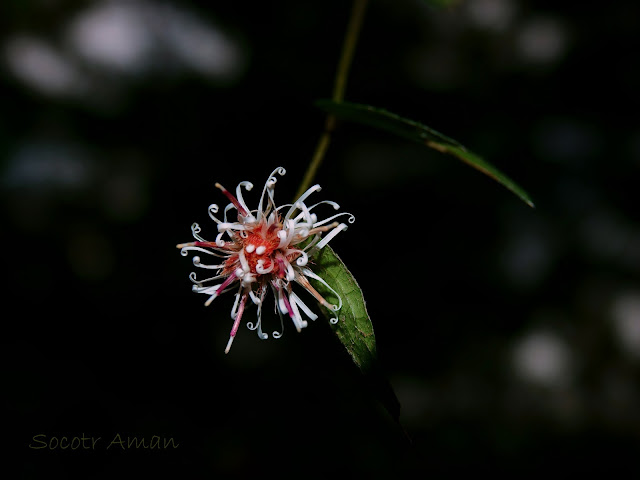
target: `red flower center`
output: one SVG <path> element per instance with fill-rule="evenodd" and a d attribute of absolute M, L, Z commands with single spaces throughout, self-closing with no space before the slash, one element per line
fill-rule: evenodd
<path fill-rule="evenodd" d="M 242 241 L 244 248 L 244 254 L 248 264 L 252 273 L 256 273 L 256 267 L 259 261 L 263 259 L 262 266 L 263 269 L 269 269 L 274 259 L 272 256 L 280 243 L 280 239 L 275 232 L 267 232 L 267 236 L 263 237 L 260 232 L 253 231 Z M 274 268 L 274 274 L 277 270 L 277 263 Z"/>

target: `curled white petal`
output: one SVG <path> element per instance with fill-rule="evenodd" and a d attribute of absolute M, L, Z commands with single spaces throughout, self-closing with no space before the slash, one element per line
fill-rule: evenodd
<path fill-rule="evenodd" d="M 257 334 L 262 340 L 266 340 L 269 335 L 263 332 L 261 326 L 262 308 L 264 297 L 266 293 L 266 286 L 263 286 L 260 291 L 260 298 L 254 295 L 252 296 L 252 301 L 253 299 L 255 304 L 256 302 L 253 298 L 255 296 L 256 298 L 258 307 L 257 308 L 257 319 L 255 327 L 257 328 Z M 250 321 L 247 326 L 251 325 Z M 253 292 L 250 292 L 250 296 L 251 296 Z"/>
<path fill-rule="evenodd" d="M 298 204 L 300 204 L 310 195 L 315 192 L 319 192 L 321 189 L 320 185 L 316 184 L 303 193 L 294 203 L 289 210 L 285 216 L 285 220 L 289 219 L 289 218 L 298 207 Z"/>
<path fill-rule="evenodd" d="M 321 249 L 332 239 L 341 231 L 345 230 L 348 228 L 346 224 L 342 223 L 333 229 L 324 237 L 322 239 L 315 247 L 317 250 Z"/>
<path fill-rule="evenodd" d="M 277 212 L 283 209 L 288 207 L 292 207 L 294 205 L 292 204 L 283 204 L 281 205 L 274 210 Z"/>
<path fill-rule="evenodd" d="M 313 226 L 314 228 L 325 224 L 328 223 L 336 218 L 337 218 L 344 215 L 349 215 L 349 217 L 347 221 L 352 225 L 355 221 L 355 216 L 347 212 L 341 212 L 341 213 L 334 215 L 319 222 L 314 223 Z"/>
<path fill-rule="evenodd" d="M 239 292 L 235 294 L 235 299 L 234 304 L 231 311 L 231 317 L 234 321 L 235 320 L 237 313 L 240 300 L 241 296 Z"/>
<path fill-rule="evenodd" d="M 302 328 L 306 328 L 308 324 L 307 322 L 303 320 L 298 309 L 295 301 L 292 301 L 291 294 L 289 296 L 290 302 L 290 306 L 292 311 L 290 315 L 295 326 L 299 332 Z"/>
<path fill-rule="evenodd" d="M 295 205 L 302 211 L 294 218 L 294 222 L 298 222 L 302 219 L 304 218 L 305 222 L 310 225 L 313 224 L 313 219 L 309 210 L 305 204 L 300 202 L 299 202 Z"/>
<path fill-rule="evenodd" d="M 248 228 L 244 225 L 236 222 L 219 222 L 217 227 L 219 232 L 223 232 L 231 230 L 245 231 Z"/>
<path fill-rule="evenodd" d="M 269 196 L 269 201 L 273 204 L 273 190 L 277 181 L 277 177 L 274 175 L 277 173 L 282 176 L 286 175 L 286 171 L 283 167 L 279 167 L 272 171 L 265 183 L 258 207 L 257 212 L 257 219 L 260 220 L 264 212 L 269 210 L 267 209 L 263 210 L 263 204 L 265 193 Z"/>
<path fill-rule="evenodd" d="M 224 210 L 224 217 L 223 222 L 226 223 L 228 222 L 227 217 L 228 212 L 235 207 L 231 203 L 227 205 Z"/>
<path fill-rule="evenodd" d="M 223 247 L 227 244 L 226 243 L 223 239 L 222 241 L 222 236 L 223 236 L 225 232 L 223 231 L 218 234 L 215 241 L 216 245 L 218 245 L 219 247 Z"/>
<path fill-rule="evenodd" d="M 194 256 L 193 258 L 193 262 L 194 266 L 205 269 L 219 269 L 224 267 L 224 264 L 214 265 L 210 265 L 202 264 L 199 256 Z"/>
<path fill-rule="evenodd" d="M 289 311 L 283 298 L 281 294 L 280 294 L 278 298 L 278 307 L 280 312 L 284 314 L 289 314 Z"/>
<path fill-rule="evenodd" d="M 218 288 L 221 284 L 210 286 L 205 286 L 194 284 L 192 287 L 192 291 L 196 293 L 202 293 L 211 295 L 212 294 L 216 293 L 216 292 Z"/>
<path fill-rule="evenodd" d="M 279 304 L 278 300 L 280 295 L 281 289 L 276 286 L 276 282 L 272 280 L 271 288 L 273 295 L 276 300 L 275 311 L 278 314 L 280 322 L 280 331 L 274 330 L 272 333 L 273 338 L 277 339 L 281 337 L 284 331 L 284 323 L 282 313 L 279 308 L 278 309 Z"/>
<path fill-rule="evenodd" d="M 295 242 L 296 243 L 298 243 L 309 236 L 309 229 L 307 228 L 298 228 L 300 229 L 296 229 L 295 235 L 297 235 L 298 236 L 300 240 Z"/>
<path fill-rule="evenodd" d="M 249 321 L 246 325 L 248 329 L 253 330 L 257 330 L 257 334 L 260 339 L 264 340 L 268 339 L 268 334 L 263 332 L 261 326 L 261 305 L 259 305 L 258 308 L 258 316 L 255 324 Z"/>
<path fill-rule="evenodd" d="M 307 305 L 302 301 L 298 295 L 292 292 L 289 296 L 289 298 L 292 304 L 294 303 L 298 305 L 308 317 L 312 320 L 316 320 L 318 317 L 315 313 L 311 311 Z"/>
<path fill-rule="evenodd" d="M 285 258 L 284 257 L 280 257 L 280 259 L 285 267 L 287 272 L 286 277 L 286 278 L 289 282 L 295 278 L 295 272 L 289 261 Z"/>
<path fill-rule="evenodd" d="M 339 204 L 333 201 L 327 200 L 323 200 L 325 201 L 321 201 L 313 205 L 308 208 L 310 212 L 312 210 L 319 205 L 324 204 L 328 204 L 332 206 L 335 210 L 339 210 L 340 206 Z"/>
<path fill-rule="evenodd" d="M 194 238 L 199 241 L 206 241 L 198 234 L 201 232 L 201 228 L 198 223 L 194 222 L 191 226 L 191 228 L 192 234 Z"/>
<path fill-rule="evenodd" d="M 249 191 L 253 188 L 253 184 L 248 181 L 243 181 L 238 184 L 236 191 L 236 197 L 238 201 L 241 206 L 247 213 L 246 219 L 253 218 L 251 214 L 249 209 L 244 201 L 242 194 L 242 187 Z"/>
<path fill-rule="evenodd" d="M 339 294 L 329 285 L 328 285 L 326 281 L 314 273 L 310 269 L 307 268 L 303 269 L 303 274 L 307 277 L 312 278 L 320 282 L 330 290 L 337 297 L 338 301 L 338 305 L 334 305 L 334 311 L 339 311 L 342 307 L 342 300 Z"/>
<path fill-rule="evenodd" d="M 259 260 L 256 265 L 256 272 L 259 274 L 263 275 L 269 273 L 274 270 L 275 262 L 271 262 L 270 266 L 269 267 L 265 269 L 264 266 L 264 260 Z"/>
<path fill-rule="evenodd" d="M 225 258 L 229 256 L 228 254 L 221 254 L 216 252 L 212 250 L 208 250 L 204 248 L 200 247 L 192 246 L 185 246 L 181 248 L 181 255 L 183 256 L 187 256 L 190 251 L 195 251 L 208 254 L 213 256 Z"/>
<path fill-rule="evenodd" d="M 287 234 L 286 230 L 281 230 L 277 232 L 278 239 L 279 238 L 280 238 L 280 242 L 277 248 L 279 249 L 283 247 L 281 246 L 284 246 L 286 242 Z"/>
<path fill-rule="evenodd" d="M 285 223 L 285 229 L 278 231 L 277 236 L 281 239 L 277 248 L 279 249 L 283 248 L 291 242 L 295 233 L 295 223 L 291 220 L 287 220 Z"/>
<path fill-rule="evenodd" d="M 245 273 L 249 272 L 250 271 L 250 267 L 246 258 L 243 250 L 240 250 L 238 253 L 239 260 Z"/>
<path fill-rule="evenodd" d="M 217 204 L 212 204 L 208 207 L 208 211 L 210 218 L 219 224 L 221 222 L 214 214 L 218 212 L 219 208 Z"/>
<path fill-rule="evenodd" d="M 321 236 L 319 235 L 315 235 L 310 243 L 305 246 L 302 250 L 304 252 L 313 250 L 313 249 L 317 243 L 321 238 Z"/>
<path fill-rule="evenodd" d="M 307 265 L 309 259 L 307 253 L 303 251 L 300 251 L 301 256 L 297 258 L 296 261 L 297 265 L 302 267 L 303 266 Z"/>
<path fill-rule="evenodd" d="M 223 278 L 224 278 L 228 275 L 219 275 L 212 277 L 200 280 L 199 281 L 196 277 L 196 273 L 195 272 L 191 272 L 189 276 L 190 280 L 195 284 L 199 286 L 200 286 L 204 283 L 211 281 L 216 280 Z"/>

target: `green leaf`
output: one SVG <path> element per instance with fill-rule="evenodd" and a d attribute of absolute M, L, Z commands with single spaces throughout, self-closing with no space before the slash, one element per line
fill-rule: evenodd
<path fill-rule="evenodd" d="M 334 251 L 327 245 L 317 253 L 314 259 L 314 272 L 324 279 L 335 292 L 319 282 L 310 279 L 317 291 L 328 301 L 335 304 L 339 303 L 335 293 L 342 298 L 342 307 L 338 312 L 329 311 L 331 316 L 339 320 L 330 326 L 355 363 L 364 374 L 379 400 L 394 419 L 399 422 L 400 405 L 390 384 L 381 372 L 378 362 L 375 336 L 372 323 L 367 310 L 362 292 L 354 277 Z"/>
<path fill-rule="evenodd" d="M 527 192 L 502 172 L 479 156 L 471 152 L 458 142 L 421 123 L 401 117 L 385 110 L 366 105 L 346 102 L 339 103 L 328 100 L 321 100 L 317 102 L 317 106 L 338 117 L 381 129 L 416 142 L 441 152 L 453 155 L 468 165 L 478 170 L 504 186 L 533 208 L 533 203 Z"/>
<path fill-rule="evenodd" d="M 334 251 L 328 246 L 326 246 L 314 256 L 315 270 L 342 299 L 342 308 L 337 312 L 329 312 L 333 317 L 338 319 L 337 323 L 332 325 L 332 329 L 345 347 L 356 365 L 365 373 L 375 364 L 377 357 L 375 336 L 370 318 L 367 311 L 363 295 L 354 277 Z M 338 300 L 333 292 L 319 282 L 311 280 L 318 291 L 325 299 L 332 303 L 337 304 Z"/>

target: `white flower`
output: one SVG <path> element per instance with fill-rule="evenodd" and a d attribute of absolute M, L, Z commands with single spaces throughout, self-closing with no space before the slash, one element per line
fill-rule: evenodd
<path fill-rule="evenodd" d="M 249 210 L 242 196 L 242 188 L 250 191 L 254 186 L 245 180 L 237 186 L 236 197 L 219 184 L 215 184 L 231 202 L 224 208 L 222 220 L 215 216 L 220 210 L 217 204 L 209 205 L 209 215 L 217 224 L 218 235 L 214 241 L 207 241 L 199 235 L 201 228 L 196 222 L 190 227 L 196 241 L 177 245 L 184 257 L 194 250 L 214 257 L 215 264 L 202 264 L 199 256 L 193 256 L 194 266 L 215 271 L 215 275 L 205 279 L 197 279 L 194 271 L 189 276 L 194 283 L 193 291 L 208 295 L 206 306 L 222 293 L 236 289 L 235 300 L 230 316 L 234 321 L 225 353 L 228 353 L 237 332 L 248 300 L 257 305 L 257 322 L 247 322 L 248 329 L 256 330 L 261 340 L 269 337 L 261 328 L 262 308 L 269 289 L 273 292 L 276 310 L 281 319 L 281 331 L 271 333 L 275 339 L 282 335 L 282 315 L 289 315 L 298 331 L 308 325 L 302 314 L 314 321 L 317 317 L 292 288 L 293 284 L 298 284 L 324 306 L 335 313 L 343 306 L 340 296 L 320 277 L 309 268 L 309 264 L 314 255 L 341 231 L 346 230 L 348 225 L 333 220 L 343 215 L 349 215 L 348 222 L 353 223 L 356 219 L 350 214 L 345 212 L 336 214 L 323 220 L 319 220 L 313 210 L 320 205 L 327 204 L 338 210 L 340 205 L 331 201 L 322 201 L 308 207 L 305 202 L 310 195 L 321 190 L 319 184 L 309 188 L 295 203 L 276 206 L 274 199 L 274 189 L 277 181 L 276 174 L 283 175 L 287 172 L 281 166 L 271 173 L 264 187 L 257 209 Z M 325 300 L 310 284 L 309 279 L 320 282 L 335 294 L 339 304 L 334 305 Z M 230 221 L 227 217 L 231 210 L 236 210 L 237 221 Z M 338 318 L 332 318 L 331 322 L 336 323 Z"/>

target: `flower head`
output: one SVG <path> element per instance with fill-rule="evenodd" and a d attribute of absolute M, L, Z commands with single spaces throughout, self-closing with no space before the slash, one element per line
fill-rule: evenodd
<path fill-rule="evenodd" d="M 219 184 L 215 184 L 231 202 L 224 208 L 222 220 L 215 216 L 220 210 L 216 203 L 209 206 L 209 216 L 216 222 L 218 234 L 215 241 L 208 241 L 200 236 L 201 228 L 196 222 L 190 227 L 196 241 L 177 245 L 184 257 L 192 251 L 211 255 L 215 264 L 203 264 L 199 256 L 193 256 L 193 263 L 196 267 L 214 271 L 214 275 L 205 279 L 198 279 L 194 271 L 189 276 L 193 283 L 193 292 L 207 294 L 206 307 L 223 292 L 236 290 L 235 301 L 231 311 L 233 323 L 225 353 L 229 352 L 249 300 L 257 306 L 257 321 L 247 323 L 248 328 L 256 331 L 261 339 L 267 339 L 269 335 L 261 330 L 262 307 L 269 291 L 274 294 L 275 308 L 281 319 L 281 330 L 272 332 L 273 338 L 279 338 L 283 332 L 283 315 L 291 318 L 298 332 L 308 325 L 302 314 L 314 321 L 317 317 L 292 288 L 294 284 L 301 286 L 321 304 L 333 312 L 337 312 L 342 306 L 342 299 L 323 279 L 312 271 L 309 265 L 314 255 L 341 231 L 348 229 L 346 224 L 335 221 L 339 216 L 348 215 L 348 223 L 356 221 L 352 214 L 342 212 L 320 221 L 312 210 L 321 205 L 328 205 L 337 211 L 340 205 L 331 201 L 322 201 L 309 206 L 305 202 L 310 195 L 321 190 L 320 185 L 315 185 L 302 194 L 293 204 L 275 205 L 274 191 L 277 180 L 276 174 L 283 175 L 287 172 L 281 166 L 272 172 L 265 184 L 257 209 L 249 210 L 242 195 L 242 189 L 249 191 L 254 187 L 250 182 L 242 181 L 237 187 L 235 196 Z M 338 305 L 330 304 L 312 287 L 309 278 L 319 282 L 333 292 L 338 300 Z M 228 214 L 237 214 L 237 221 L 228 220 Z M 331 322 L 336 323 L 338 318 L 332 318 Z"/>

